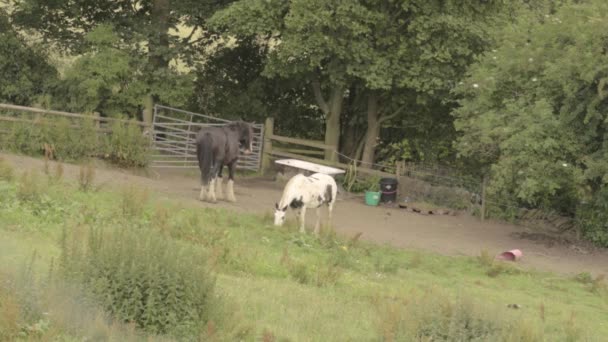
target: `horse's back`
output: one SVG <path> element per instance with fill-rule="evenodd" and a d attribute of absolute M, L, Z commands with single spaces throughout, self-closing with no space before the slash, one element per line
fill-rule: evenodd
<path fill-rule="evenodd" d="M 333 187 L 337 188 L 337 184 L 335 180 L 332 176 L 326 174 L 320 173 L 316 173 L 308 177 L 315 180 L 321 184 L 327 185 L 331 185 Z"/>
<path fill-rule="evenodd" d="M 318 193 L 323 195 L 323 198 L 328 202 L 332 202 L 332 203 L 336 200 L 337 192 L 337 184 L 335 180 L 332 176 L 326 174 L 320 173 L 316 173 L 308 177 L 309 179 L 313 179 L 315 183 L 316 187 Z"/>

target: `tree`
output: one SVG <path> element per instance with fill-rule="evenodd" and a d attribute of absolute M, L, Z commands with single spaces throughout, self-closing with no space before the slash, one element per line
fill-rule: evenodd
<path fill-rule="evenodd" d="M 393 89 L 404 88 L 430 93 L 454 83 L 471 60 L 484 46 L 484 15 L 502 6 L 502 1 L 440 1 L 404 0 L 399 1 L 377 0 L 360 1 L 352 0 L 292 0 L 246 0 L 238 2 L 219 12 L 211 19 L 212 27 L 220 29 L 223 33 L 245 36 L 257 35 L 272 47 L 268 53 L 264 74 L 270 77 L 299 78 L 310 83 L 317 106 L 324 115 L 326 123 L 325 143 L 338 150 L 341 118 L 345 98 L 352 95 L 346 92 L 359 82 L 367 90 L 358 93 L 367 99 L 367 119 L 368 123 L 367 146 L 363 156 L 367 160 L 373 159 L 373 151 L 380 124 L 393 116 L 382 108 L 391 108 L 382 104 L 383 97 L 391 97 Z M 333 151 L 329 151 L 325 158 L 334 158 Z"/>
<path fill-rule="evenodd" d="M 193 102 L 192 107 L 203 108 L 209 113 L 228 119 L 241 119 L 249 121 L 263 122 L 268 115 L 278 119 L 275 123 L 275 131 L 282 135 L 292 136 L 297 134 L 307 139 L 319 139 L 323 132 L 319 130 L 319 123 L 322 119 L 306 100 L 310 95 L 310 88 L 306 85 L 290 79 L 272 80 L 262 76 L 266 51 L 264 46 L 260 46 L 252 39 L 242 39 L 229 46 L 214 50 L 205 59 L 205 63 L 200 65 L 197 69 Z"/>
<path fill-rule="evenodd" d="M 193 63 L 200 45 L 205 43 L 207 36 L 203 30 L 206 19 L 216 9 L 226 5 L 230 0 L 211 1 L 177 0 L 120 0 L 114 1 L 70 0 L 47 1 L 43 0 L 23 0 L 15 2 L 15 10 L 12 16 L 16 24 L 25 29 L 32 29 L 46 40 L 57 44 L 63 48 L 65 53 L 81 54 L 87 52 L 92 43 L 84 37 L 101 24 L 112 26 L 120 39 L 124 42 L 123 51 L 129 54 L 143 56 L 146 60 L 144 76 L 148 87 L 145 102 L 147 108 L 145 118 L 151 120 L 151 106 L 154 101 L 163 101 L 159 89 L 163 89 L 163 84 L 178 74 L 170 62 L 178 58 L 189 63 Z M 185 37 L 179 33 L 185 27 L 191 30 Z M 130 51 L 124 51 L 128 46 Z"/>
<path fill-rule="evenodd" d="M 367 129 L 362 159 L 364 163 L 374 163 L 375 148 L 382 125 L 401 115 L 414 115 L 410 109 L 419 108 L 421 103 L 430 97 L 449 105 L 453 100 L 449 95 L 449 91 L 463 76 L 468 67 L 480 53 L 487 49 L 491 41 L 491 29 L 497 22 L 501 22 L 510 7 L 499 1 L 398 1 L 394 2 L 378 0 L 365 2 L 377 17 L 370 32 L 368 53 L 361 64 L 356 67 L 355 75 L 364 81 L 367 89 Z M 449 121 L 446 113 L 446 117 L 436 119 Z"/>
<path fill-rule="evenodd" d="M 479 160 L 482 166 L 492 171 L 491 192 L 518 205 L 538 206 L 555 209 L 573 215 L 579 203 L 592 201 L 608 182 L 608 144 L 606 138 L 608 114 L 607 88 L 608 84 L 608 7 L 604 1 L 591 0 L 568 4 L 539 18 L 534 15 L 521 16 L 517 24 L 501 31 L 501 40 L 496 49 L 487 53 L 470 69 L 470 76 L 459 87 L 456 93 L 463 97 L 454 113 L 456 127 L 462 135 L 456 144 L 461 155 Z"/>
<path fill-rule="evenodd" d="M 0 7 L 0 73 L 2 76 L 2 82 L 0 82 L 0 101 L 5 102 L 22 105 L 28 105 L 38 100 L 39 97 L 49 93 L 53 86 L 57 78 L 57 72 L 53 66 L 48 62 L 48 57 L 42 47 L 36 44 L 28 44 L 24 38 L 15 30 L 11 23 L 7 14 Z"/>

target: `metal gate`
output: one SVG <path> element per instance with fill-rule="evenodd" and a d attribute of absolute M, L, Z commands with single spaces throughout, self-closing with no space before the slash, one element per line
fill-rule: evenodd
<path fill-rule="evenodd" d="M 152 153 L 151 167 L 158 168 L 198 168 L 195 140 L 197 132 L 203 127 L 227 125 L 231 121 L 210 116 L 155 104 L 152 131 Z M 260 170 L 263 136 L 263 124 L 252 124 L 253 132 L 252 153 L 248 155 L 241 153 L 237 165 L 237 169 L 251 170 L 256 172 Z"/>

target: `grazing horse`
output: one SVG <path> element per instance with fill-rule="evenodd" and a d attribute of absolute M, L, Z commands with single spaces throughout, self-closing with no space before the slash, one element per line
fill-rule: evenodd
<path fill-rule="evenodd" d="M 336 200 L 337 190 L 337 185 L 333 177 L 319 172 L 307 177 L 301 174 L 296 175 L 290 179 L 286 185 L 279 203 L 275 203 L 275 217 L 274 224 L 279 227 L 284 223 L 287 209 L 290 207 L 295 210 L 299 210 L 300 228 L 301 233 L 305 233 L 305 214 L 307 208 L 317 208 L 317 220 L 315 226 L 314 233 L 318 236 L 320 228 L 321 212 L 321 208 L 324 204 L 328 206 L 329 222 L 331 222 L 333 207 Z"/>
<path fill-rule="evenodd" d="M 196 137 L 196 149 L 202 183 L 199 198 L 202 201 L 207 200 L 214 203 L 217 201 L 215 185 L 217 181 L 217 190 L 221 195 L 222 191 L 222 170 L 224 166 L 228 166 L 229 172 L 229 179 L 227 185 L 227 192 L 226 197 L 228 201 L 233 202 L 237 201 L 234 195 L 234 174 L 239 155 L 239 147 L 243 147 L 245 155 L 252 152 L 252 145 L 253 133 L 251 125 L 241 121 L 237 121 L 224 126 L 208 127 L 203 127 L 198 133 Z"/>

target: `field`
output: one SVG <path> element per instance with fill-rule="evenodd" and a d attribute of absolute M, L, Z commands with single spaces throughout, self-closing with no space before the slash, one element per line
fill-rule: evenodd
<path fill-rule="evenodd" d="M 424 251 L 381 246 L 352 235 L 337 234 L 327 226 L 320 239 L 300 235 L 293 226 L 277 229 L 271 225 L 271 217 L 260 213 L 217 208 L 206 208 L 177 196 L 163 196 L 140 183 L 117 188 L 100 181 L 94 168 L 81 167 L 76 177 L 70 177 L 60 164 L 25 169 L 4 161 L 0 169 L 0 264 L 4 265 L 0 292 L 0 337 L 9 340 L 81 340 L 85 337 L 101 340 L 137 340 L 146 338 L 167 339 L 173 336 L 133 329 L 133 325 L 111 320 L 94 301 L 83 300 L 88 288 L 75 283 L 63 273 L 61 265 L 78 265 L 78 260 L 61 261 L 66 255 L 65 236 L 71 241 L 92 241 L 81 238 L 96 229 L 146 239 L 163 236 L 164 242 L 188 252 L 175 256 L 176 262 L 202 266 L 215 278 L 213 301 L 206 309 L 206 321 L 195 328 L 199 340 L 327 341 L 493 340 L 518 341 L 602 341 L 608 332 L 608 293 L 602 277 L 586 273 L 570 276 L 526 270 L 493 261 L 492 254 L 481 252 L 474 256 L 446 256 Z"/>

